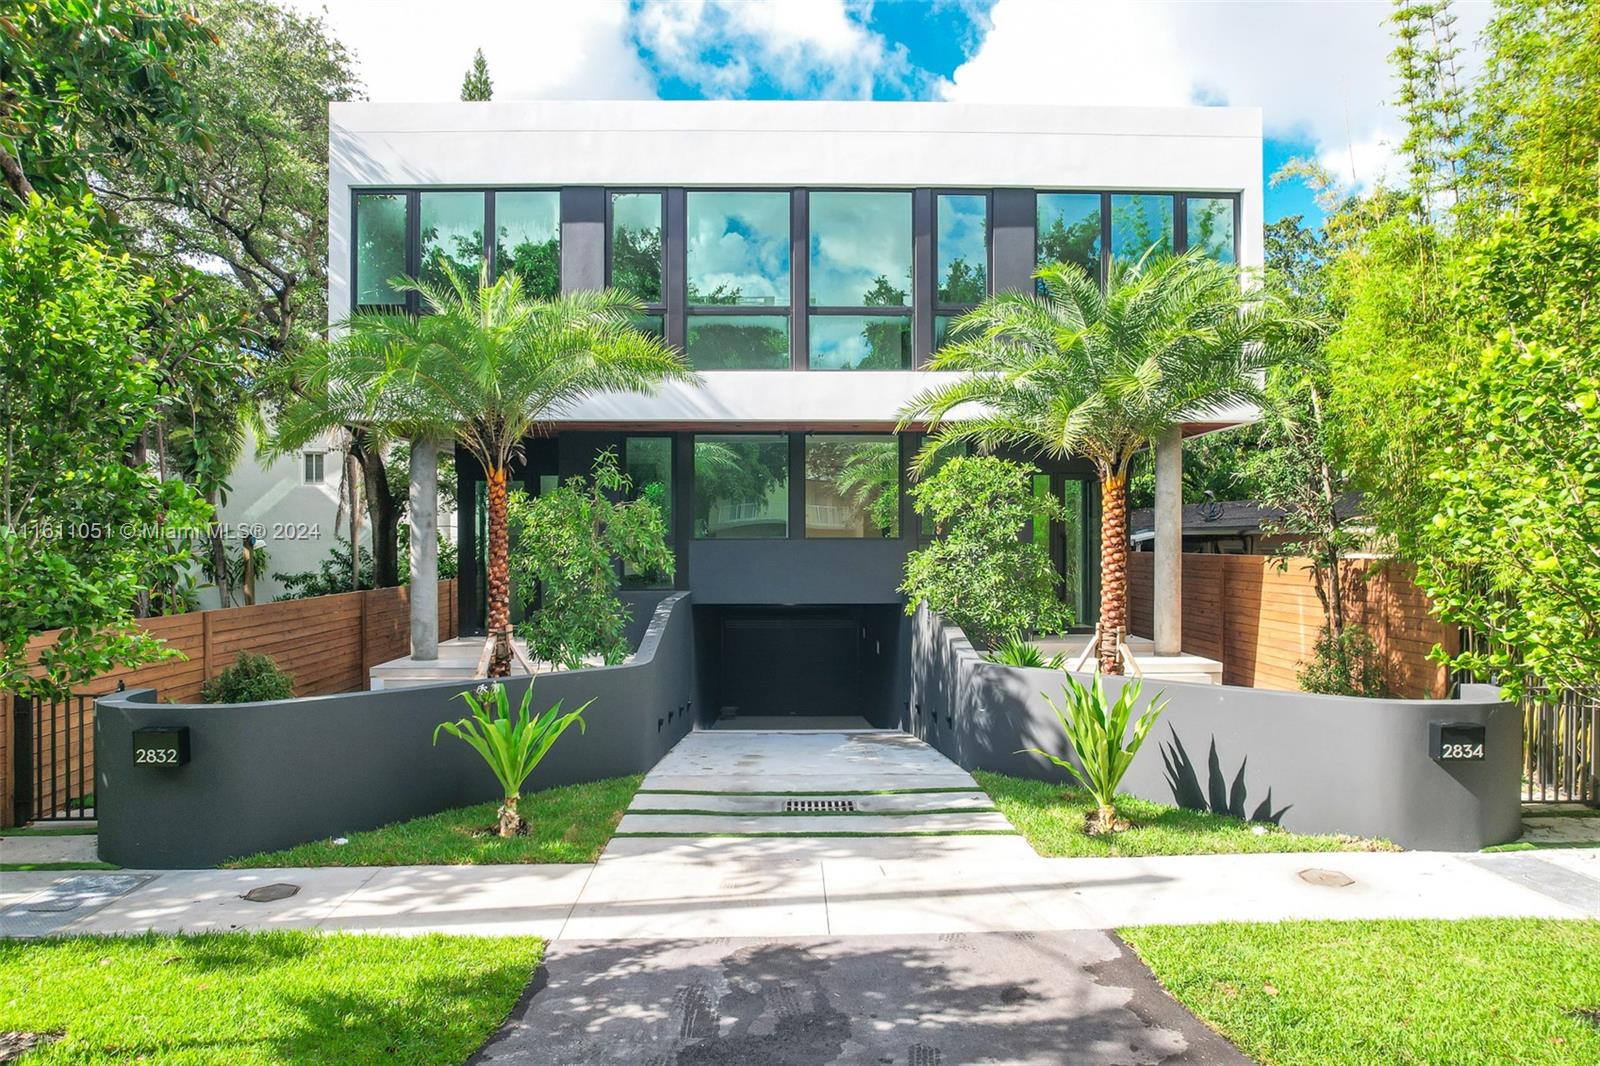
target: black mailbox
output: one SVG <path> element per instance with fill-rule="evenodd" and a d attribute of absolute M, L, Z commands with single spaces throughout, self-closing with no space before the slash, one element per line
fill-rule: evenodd
<path fill-rule="evenodd" d="M 164 768 L 175 768 L 190 762 L 189 727 L 149 727 L 134 730 L 132 735 L 134 761 L 136 765 Z"/>
<path fill-rule="evenodd" d="M 1430 727 L 1430 757 L 1438 761 L 1480 761 L 1485 758 L 1486 726 L 1480 723 L 1458 722 L 1431 722 Z"/>

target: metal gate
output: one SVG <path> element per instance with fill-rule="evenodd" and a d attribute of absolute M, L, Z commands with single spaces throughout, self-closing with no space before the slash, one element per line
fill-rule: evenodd
<path fill-rule="evenodd" d="M 74 694 L 55 700 L 15 697 L 13 716 L 13 816 L 17 825 L 32 821 L 89 820 L 94 819 L 93 726 L 96 696 Z"/>
<path fill-rule="evenodd" d="M 1575 803 L 1600 804 L 1600 782 L 1597 778 L 1597 757 L 1600 753 L 1600 700 L 1585 698 L 1569 689 L 1530 694 L 1523 701 L 1525 750 L 1524 757 L 1524 801 L 1536 803 Z"/>

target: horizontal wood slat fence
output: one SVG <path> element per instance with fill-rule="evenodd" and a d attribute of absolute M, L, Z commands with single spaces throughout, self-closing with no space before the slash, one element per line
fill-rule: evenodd
<path fill-rule="evenodd" d="M 139 627 L 161 639 L 184 656 L 102 675 L 76 689 L 81 694 L 99 695 L 116 690 L 119 680 L 129 688 L 154 688 L 162 701 L 198 702 L 202 683 L 232 663 L 240 651 L 268 655 L 294 679 L 295 695 L 306 696 L 365 690 L 371 667 L 409 653 L 409 588 L 396 587 L 168 616 L 140 621 Z M 13 693 L 0 693 L 0 828 L 12 822 L 12 773 L 15 753 Z M 63 751 L 57 765 L 35 766 L 36 779 L 92 780 L 92 744 L 80 767 L 75 742 L 71 753 Z M 458 634 L 456 578 L 439 582 L 438 603 L 440 639 L 450 639 Z M 28 643 L 31 662 L 58 637 L 56 630 L 37 635 Z M 47 736 L 43 746 L 48 760 L 51 739 Z"/>
<path fill-rule="evenodd" d="M 1182 558 L 1182 650 L 1222 661 L 1224 684 L 1297 691 L 1300 665 L 1309 659 L 1325 618 L 1305 559 L 1291 559 L 1283 570 L 1273 558 L 1262 556 L 1185 553 Z M 1348 619 L 1367 628 L 1388 665 L 1388 682 L 1397 695 L 1416 698 L 1446 696 L 1449 683 L 1447 670 L 1427 658 L 1436 643 L 1453 652 L 1459 648 L 1459 631 L 1436 620 L 1429 612 L 1427 598 L 1414 583 L 1409 565 L 1348 561 L 1340 574 Z M 1130 553 L 1130 627 L 1136 636 L 1153 634 L 1153 553 Z"/>

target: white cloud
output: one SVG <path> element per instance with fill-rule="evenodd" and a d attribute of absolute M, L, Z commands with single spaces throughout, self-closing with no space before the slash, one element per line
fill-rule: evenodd
<path fill-rule="evenodd" d="M 1221 103 L 1262 107 L 1267 135 L 1309 141 L 1334 172 L 1348 176 L 1353 153 L 1356 177 L 1365 186 L 1387 166 L 1402 132 L 1389 101 L 1395 93 L 1387 58 L 1394 44 L 1386 21 L 1393 7 L 1385 0 L 1256 0 L 1126 0 L 1120 4 L 1091 0 L 997 0 L 979 45 L 938 91 L 943 98 L 959 101 L 1158 105 Z M 1457 31 L 1467 73 L 1477 68 L 1474 43 L 1489 15 L 1488 0 L 1457 0 Z"/>
<path fill-rule="evenodd" d="M 746 94 L 761 76 L 787 94 L 827 97 L 870 98 L 876 83 L 902 83 L 912 70 L 905 49 L 888 45 L 882 36 L 867 28 L 863 7 L 837 0 L 646 0 L 636 15 L 636 39 L 660 70 L 714 97 L 734 97 Z"/>
<path fill-rule="evenodd" d="M 646 98 L 655 96 L 654 84 L 630 39 L 629 10 L 625 0 L 455 0 L 447 5 L 431 0 L 285 0 L 290 6 L 312 13 L 324 13 L 334 34 L 355 52 L 370 99 L 399 102 L 457 100 L 461 81 L 476 48 L 483 48 L 498 99 L 559 98 Z"/>

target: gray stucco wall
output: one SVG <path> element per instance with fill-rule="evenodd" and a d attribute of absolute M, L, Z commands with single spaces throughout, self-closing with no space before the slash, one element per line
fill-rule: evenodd
<path fill-rule="evenodd" d="M 498 798 L 494 778 L 475 751 L 448 734 L 431 743 L 437 723 L 469 713 L 457 695 L 472 685 L 447 684 L 238 705 L 161 705 L 150 689 L 100 699 L 94 740 L 100 858 L 131 868 L 205 867 L 228 859 Z M 646 771 L 690 729 L 695 691 L 692 618 L 687 592 L 669 596 L 656 607 L 633 660 L 623 665 L 538 676 L 533 705 L 542 710 L 561 698 L 568 709 L 592 698 L 584 734 L 570 728 L 525 786 L 525 791 Z M 192 761 L 179 769 L 162 769 L 132 764 L 132 733 L 137 727 L 188 726 Z M 515 705 L 530 682 L 510 681 L 509 695 Z"/>
<path fill-rule="evenodd" d="M 1198 800 L 1258 818 L 1281 812 L 1281 824 L 1292 831 L 1386 838 L 1411 849 L 1470 850 L 1515 839 L 1520 832 L 1521 715 L 1489 686 L 1467 686 L 1461 699 L 1442 701 L 1361 699 L 1221 686 L 1146 681 L 1144 697 L 1164 692 L 1170 703 L 1125 777 L 1122 790 L 1150 800 L 1194 806 Z M 1064 758 L 1071 752 L 1061 727 L 1041 693 L 1061 702 L 1062 677 L 1055 671 L 1004 667 L 982 660 L 961 631 L 921 607 L 912 624 L 911 705 L 904 726 L 964 767 L 1060 782 L 1069 776 L 1040 756 L 1017 753 L 1035 746 Z M 1480 762 L 1437 763 L 1428 755 L 1429 724 L 1432 720 L 1486 724 L 1486 758 Z M 1107 694 L 1114 698 L 1124 681 L 1108 677 Z"/>

